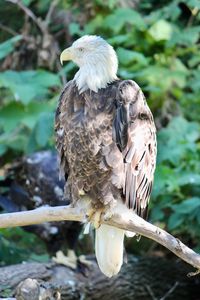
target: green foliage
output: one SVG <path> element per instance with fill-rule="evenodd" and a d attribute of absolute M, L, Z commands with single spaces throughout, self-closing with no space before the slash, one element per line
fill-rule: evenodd
<path fill-rule="evenodd" d="M 13 229 L 7 228 L 9 229 L 0 229 L 0 259 L 1 265 L 6 264 L 14 264 L 19 263 L 23 260 L 30 261 L 38 261 L 47 262 L 49 257 L 45 254 L 44 256 L 45 250 L 45 246 L 41 242 L 35 235 L 30 233 L 26 233 L 23 229 L 19 228 L 11 228 Z M 34 252 L 32 252 L 32 245 L 34 245 Z"/>
<path fill-rule="evenodd" d="M 0 60 L 7 56 L 9 54 L 14 50 L 14 47 L 17 42 L 22 39 L 22 36 L 18 35 L 19 36 L 16 36 L 0 44 Z"/>
<path fill-rule="evenodd" d="M 0 88 L 7 88 L 12 94 L 15 100 L 23 103 L 24 104 L 28 104 L 31 100 L 35 100 L 44 99 L 45 96 L 49 96 L 49 88 L 52 88 L 56 86 L 60 86 L 60 82 L 58 76 L 49 72 L 43 70 L 31 71 L 24 71 L 18 72 L 9 70 L 1 73 L 0 76 Z"/>
<path fill-rule="evenodd" d="M 154 222 L 157 221 L 162 222 L 167 225 L 168 230 L 177 234 L 187 234 L 188 239 L 192 238 L 198 248 L 200 249 L 200 233 L 198 229 L 200 225 L 200 176 L 199 172 L 200 168 L 200 149 L 199 145 L 200 131 L 200 124 L 193 122 L 189 122 L 181 117 L 176 117 L 171 121 L 167 127 L 162 129 L 158 134 L 158 164 L 155 176 L 155 186 L 153 191 L 152 206 L 156 208 L 152 210 L 151 218 Z"/>
<path fill-rule="evenodd" d="M 200 8 L 199 1 L 195 0 L 150 1 L 146 0 L 140 2 L 136 8 L 122 8 L 119 1 L 105 1 L 97 0 L 90 2 L 90 12 L 87 5 L 79 3 L 79 1 L 60 1 L 58 10 L 69 10 L 72 15 L 72 21 L 68 27 L 71 41 L 84 34 L 99 34 L 108 40 L 116 50 L 119 58 L 119 77 L 134 80 L 142 87 L 159 127 L 158 138 L 158 155 L 150 217 L 153 222 L 159 222 L 173 234 L 182 235 L 183 239 L 190 241 L 192 246 L 199 247 L 200 233 L 198 229 L 200 224 L 200 172 L 200 130 L 199 126 L 200 116 L 200 46 L 199 42 L 200 30 Z M 18 67 L 14 70 L 1 70 L 0 75 L 0 154 L 4 163 L 19 155 L 54 146 L 53 133 L 53 121 L 55 109 L 61 87 L 60 77 L 67 75 L 67 80 L 72 77 L 76 69 L 74 63 L 68 63 L 59 71 L 51 68 L 41 69 L 35 63 L 30 70 L 24 71 Z M 14 59 L 15 51 L 24 51 L 25 45 L 21 34 L 12 37 L 4 32 L 0 37 L 0 58 L 1 62 L 10 57 Z M 23 252 L 19 245 L 9 242 L 8 231 L 3 229 L 0 242 L 3 250 L 0 254 L 2 260 L 9 262 L 9 248 L 15 247 L 16 260 L 27 259 L 28 254 Z M 43 18 L 47 12 L 52 1 L 48 0 L 42 1 L 22 0 L 23 4 L 31 9 L 38 17 Z M 13 21 L 13 30 L 21 33 L 23 17 L 17 19 L 15 10 L 11 11 L 11 6 L 2 5 L 2 10 L 7 13 L 0 15 L 3 21 L 9 14 L 9 25 Z M 54 20 L 50 26 L 54 34 L 60 37 L 60 32 L 65 29 L 66 25 L 56 24 Z M 39 41 L 42 37 L 41 33 L 35 24 L 31 28 L 31 34 Z M 66 33 L 56 40 L 62 49 L 66 43 Z M 14 230 L 13 237 L 18 234 Z"/>
<path fill-rule="evenodd" d="M 115 47 L 119 56 L 120 64 L 119 75 L 124 78 L 130 78 L 136 80 L 147 92 L 149 103 L 156 113 L 170 97 L 173 102 L 180 102 L 180 108 L 184 113 L 188 114 L 188 109 L 185 110 L 185 103 L 189 102 L 188 106 L 196 105 L 199 100 L 199 84 L 198 75 L 199 71 L 195 72 L 193 68 L 200 62 L 198 38 L 199 40 L 200 29 L 194 15 L 184 19 L 184 10 L 180 10 L 179 1 L 176 0 L 158 9 L 156 9 L 148 3 L 150 12 L 146 15 L 129 8 L 119 8 L 114 10 L 105 17 L 105 10 L 95 16 L 85 27 L 81 33 L 98 34 L 105 36 Z M 185 9 L 190 10 L 194 8 L 194 3 L 189 1 L 189 4 L 185 3 L 186 7 Z M 199 120 L 200 108 L 196 106 L 195 113 L 195 119 Z M 190 115 L 189 119 L 193 120 L 190 109 Z M 193 23 L 191 22 L 192 17 Z"/>
<path fill-rule="evenodd" d="M 2 133 L 0 136 L 0 149 L 1 155 L 6 153 L 9 150 L 20 153 L 29 153 L 42 148 L 53 145 L 52 144 L 53 127 L 54 119 L 55 101 L 51 101 L 47 103 L 43 101 L 38 103 L 34 101 L 25 106 L 21 103 L 16 103 L 12 101 L 3 107 L 0 111 L 0 126 Z"/>
<path fill-rule="evenodd" d="M 36 71 L 24 71 L 20 72 L 12 71 L 7 71 L 0 73 L 0 86 L 4 95 L 4 104 L 0 109 L 0 151 L 1 155 L 6 153 L 9 150 L 19 153 L 19 152 L 24 153 L 32 152 L 38 149 L 51 146 L 53 133 L 54 114 L 57 97 L 47 101 L 44 99 L 51 96 L 53 87 L 60 86 L 60 81 L 58 75 L 42 70 L 38 70 Z"/>

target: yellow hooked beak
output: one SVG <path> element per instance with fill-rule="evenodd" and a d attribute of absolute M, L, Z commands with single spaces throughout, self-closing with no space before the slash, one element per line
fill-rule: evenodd
<path fill-rule="evenodd" d="M 63 61 L 73 60 L 72 59 L 73 55 L 72 57 L 72 51 L 71 47 L 70 47 L 66 49 L 61 53 L 60 57 L 60 61 L 63 66 Z"/>

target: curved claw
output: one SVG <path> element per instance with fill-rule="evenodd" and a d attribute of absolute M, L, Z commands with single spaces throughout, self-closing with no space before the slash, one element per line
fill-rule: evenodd
<path fill-rule="evenodd" d="M 92 223 L 95 229 L 99 228 L 101 224 L 102 215 L 104 214 L 104 208 L 94 209 L 96 208 L 90 208 L 87 213 L 88 220 Z"/>

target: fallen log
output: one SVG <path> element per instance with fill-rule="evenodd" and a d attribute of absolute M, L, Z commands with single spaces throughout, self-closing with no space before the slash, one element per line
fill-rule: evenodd
<path fill-rule="evenodd" d="M 132 299 L 137 300 L 175 300 L 195 300 L 199 299 L 200 291 L 200 280 L 198 276 L 190 278 L 187 277 L 187 273 L 191 271 L 190 267 L 182 262 L 156 257 L 150 257 L 140 258 L 130 255 L 128 258 L 128 263 L 123 265 L 122 270 L 117 277 L 109 279 L 100 272 L 93 256 L 88 256 L 87 259 L 91 261 L 92 265 L 83 273 L 79 270 L 73 270 L 67 267 L 51 263 L 46 264 L 38 263 L 27 263 L 4 267 L 0 268 L 0 297 L 5 296 L 7 291 L 7 297 L 14 297 L 18 300 L 44 300 L 49 299 L 76 300 L 81 299 L 94 300 L 98 300 L 102 299 L 107 300 L 113 299 L 124 300 L 128 300 Z"/>

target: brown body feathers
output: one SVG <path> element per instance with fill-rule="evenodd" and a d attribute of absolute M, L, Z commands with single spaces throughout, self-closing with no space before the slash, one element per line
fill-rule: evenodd
<path fill-rule="evenodd" d="M 134 210 L 141 216 L 145 217 L 152 188 L 153 178 L 156 162 L 156 131 L 152 115 L 141 90 L 135 82 L 130 80 L 116 80 L 105 88 L 99 89 L 98 93 L 88 90 L 80 94 L 74 81 L 68 82 L 61 95 L 56 114 L 55 126 L 56 134 L 56 143 L 60 156 L 62 172 L 68 176 L 67 192 L 74 203 L 80 198 L 79 194 L 82 189 L 91 199 L 94 207 L 111 206 L 118 201 L 122 201 L 130 208 Z"/>

